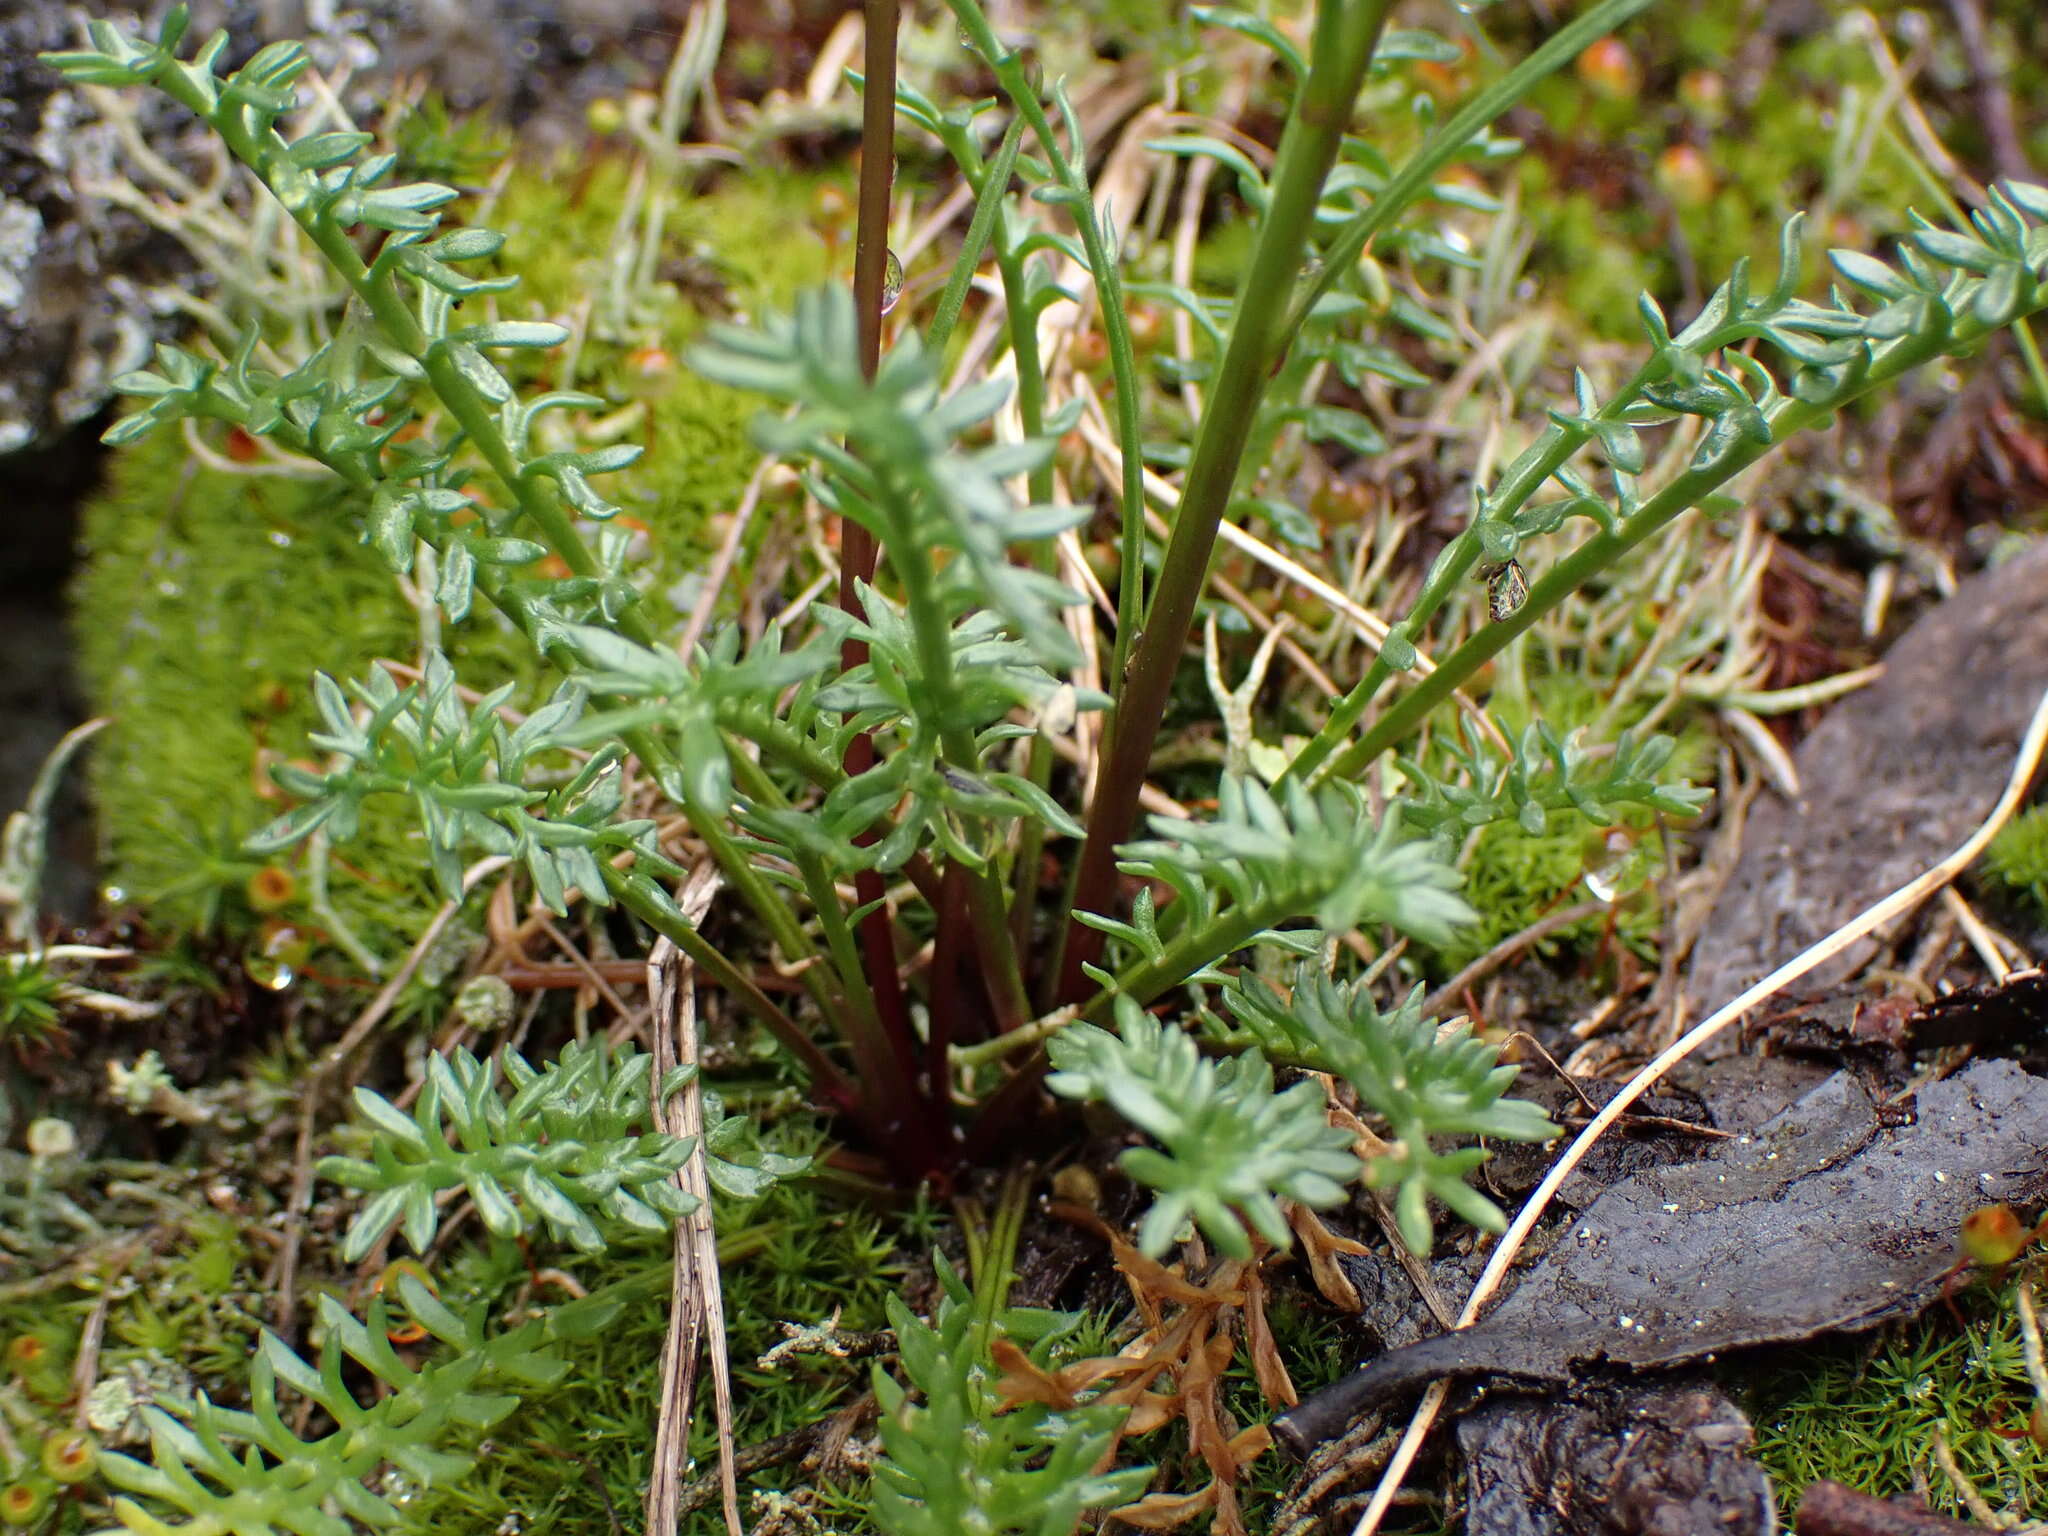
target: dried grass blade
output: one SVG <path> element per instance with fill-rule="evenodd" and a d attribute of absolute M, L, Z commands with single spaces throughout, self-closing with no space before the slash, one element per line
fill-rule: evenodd
<path fill-rule="evenodd" d="M 710 1192 L 704 1158 L 700 1085 L 694 1080 L 670 1102 L 660 1099 L 657 1086 L 672 1068 L 698 1061 L 693 965 L 665 938 L 648 957 L 648 990 L 652 1005 L 655 1099 L 651 1113 L 658 1131 L 697 1138 L 693 1154 L 675 1176 L 679 1185 L 699 1201 L 695 1211 L 677 1222 L 670 1326 L 664 1348 L 660 1408 L 646 1508 L 649 1536 L 667 1536 L 677 1530 L 687 1462 L 691 1399 L 699 1353 L 709 1348 L 718 1434 L 722 1506 L 729 1536 L 744 1536 L 738 1505 L 731 1384 Z M 693 874 L 678 902 L 691 924 L 700 923 L 720 883 L 708 865 Z"/>

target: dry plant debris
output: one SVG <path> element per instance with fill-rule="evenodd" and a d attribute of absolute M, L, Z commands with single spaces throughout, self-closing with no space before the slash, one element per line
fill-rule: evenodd
<path fill-rule="evenodd" d="M 1696 1162 L 1652 1169 L 1613 1186 L 1556 1236 L 1550 1251 L 1500 1306 L 1475 1326 L 1390 1352 L 1275 1422 L 1282 1443 L 1303 1447 L 1334 1434 L 1360 1409 L 1447 1376 L 1495 1375 L 1564 1384 L 1579 1366 L 1600 1362 L 1642 1368 L 1687 1364 L 1746 1347 L 1859 1329 L 1917 1312 L 1939 1297 L 1964 1217 L 1991 1200 L 2033 1209 L 2048 1200 L 2048 1084 L 2007 1061 L 1984 1061 L 1919 1091 L 1915 1123 L 1887 1130 L 1865 1089 L 1839 1074 L 1747 1136 L 1720 1143 Z"/>
<path fill-rule="evenodd" d="M 995 1340 L 991 1354 L 1003 1374 L 996 1390 L 1009 1405 L 1035 1401 L 1059 1410 L 1074 1407 L 1089 1388 L 1114 1382 L 1091 1400 L 1130 1409 L 1118 1439 L 1148 1434 L 1178 1420 L 1185 1425 L 1190 1446 L 1210 1473 L 1210 1482 L 1189 1493 L 1156 1492 L 1116 1511 L 1116 1520 L 1141 1530 L 1172 1530 L 1207 1512 L 1218 1536 L 1248 1536 L 1235 1487 L 1242 1473 L 1272 1443 L 1265 1425 L 1239 1428 L 1222 1403 L 1222 1380 L 1242 1341 L 1261 1392 L 1275 1407 L 1297 1400 L 1266 1320 L 1263 1263 L 1273 1250 L 1255 1239 L 1252 1258 L 1217 1262 L 1200 1282 L 1188 1278 L 1180 1267 L 1149 1259 L 1092 1211 L 1075 1203 L 1053 1202 L 1051 1213 L 1101 1237 L 1132 1295 L 1142 1328 L 1117 1355 L 1087 1358 L 1047 1371 L 1008 1340 Z"/>

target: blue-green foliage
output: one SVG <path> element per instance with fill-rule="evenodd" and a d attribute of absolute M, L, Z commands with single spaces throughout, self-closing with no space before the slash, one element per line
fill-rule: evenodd
<path fill-rule="evenodd" d="M 1447 1030 L 1422 1013 L 1419 985 L 1391 1014 L 1382 1014 L 1365 983 L 1337 984 L 1311 962 L 1301 965 L 1286 999 L 1255 978 L 1238 978 L 1226 994 L 1226 1004 L 1261 1049 L 1349 1081 L 1365 1105 L 1388 1122 L 1393 1138 L 1388 1154 L 1368 1160 L 1367 1182 L 1396 1190 L 1395 1209 L 1403 1240 L 1420 1255 L 1434 1244 L 1427 1199 L 1434 1195 L 1463 1219 L 1488 1230 L 1503 1231 L 1506 1221 L 1497 1206 L 1465 1181 L 1487 1155 L 1475 1146 L 1439 1153 L 1432 1145 L 1433 1136 L 1479 1136 L 1518 1141 L 1545 1141 L 1559 1133 L 1542 1111 L 1529 1103 L 1504 1097 L 1517 1075 L 1515 1067 L 1499 1063 L 1499 1048 L 1473 1036 L 1469 1023 Z"/>
<path fill-rule="evenodd" d="M 886 1457 L 875 1467 L 873 1514 L 885 1536 L 1071 1536 L 1085 1510 L 1125 1504 L 1143 1492 L 1153 1472 L 1148 1467 L 1096 1472 L 1127 1410 L 1088 1403 L 1062 1412 L 1028 1403 L 1004 1413 L 989 1384 L 986 1337 L 964 1283 L 941 1263 L 943 1294 L 932 1326 L 923 1322 L 896 1296 L 886 1301 L 908 1389 L 877 1365 L 872 1383 L 881 1410 L 878 1428 Z M 1007 1311 L 1000 1320 L 1051 1322 L 1058 1315 Z"/>
<path fill-rule="evenodd" d="M 426 1081 L 410 1116 L 368 1088 L 357 1088 L 357 1102 L 372 1130 L 369 1160 L 329 1156 L 318 1165 L 321 1176 L 373 1195 L 350 1226 L 342 1257 L 359 1260 L 398 1222 L 414 1251 L 425 1253 L 438 1227 L 437 1193 L 459 1187 L 469 1193 L 486 1228 L 499 1237 L 523 1236 L 538 1227 L 586 1252 L 605 1246 L 606 1229 L 661 1234 L 697 1204 L 673 1179 L 693 1150 L 693 1140 L 637 1130 L 649 1120 L 652 1058 L 626 1047 L 615 1056 L 602 1044 L 569 1044 L 555 1062 L 538 1071 L 513 1051 L 482 1063 L 465 1050 L 428 1056 Z M 753 1144 L 751 1122 L 728 1116 L 706 1095 L 705 1169 L 713 1187 L 735 1198 L 754 1198 L 771 1180 L 803 1171 L 807 1163 L 763 1151 Z M 664 1099 L 682 1089 L 696 1076 L 694 1066 L 675 1068 L 658 1087 Z M 512 1094 L 500 1094 L 500 1071 Z"/>
<path fill-rule="evenodd" d="M 1129 1148 L 1119 1160 L 1126 1173 L 1158 1193 L 1140 1228 L 1139 1247 L 1152 1256 L 1165 1253 L 1191 1218 L 1226 1255 L 1248 1257 L 1252 1250 L 1247 1224 L 1274 1247 L 1288 1247 L 1290 1236 L 1278 1197 L 1324 1208 L 1342 1201 L 1345 1186 L 1362 1171 L 1345 1132 L 1327 1124 L 1322 1093 L 1310 1082 L 1275 1092 L 1272 1068 L 1256 1050 L 1222 1061 L 1205 1058 L 1185 1030 L 1162 1025 L 1126 996 L 1117 998 L 1117 1035 L 1084 1023 L 1056 1035 L 1049 1048 L 1055 1069 L 1047 1086 L 1067 1097 L 1105 1101 L 1163 1146 Z"/>
<path fill-rule="evenodd" d="M 328 1296 L 319 1301 L 324 1339 L 317 1368 L 266 1330 L 252 1364 L 249 1412 L 221 1408 L 201 1395 L 187 1412 L 143 1409 L 151 1437 L 152 1462 L 101 1451 L 99 1465 L 108 1482 L 134 1496 L 115 1499 L 115 1514 L 137 1536 L 165 1536 L 177 1530 L 232 1536 L 348 1536 L 362 1525 L 388 1528 L 401 1520 L 395 1504 L 365 1481 L 386 1466 L 428 1487 L 462 1478 L 473 1459 L 438 1448 L 443 1439 L 502 1420 L 518 1406 L 521 1392 L 559 1378 L 564 1366 L 549 1350 L 550 1341 L 584 1335 L 603 1326 L 614 1308 L 597 1299 L 571 1304 L 505 1333 L 490 1334 L 479 1317 L 462 1317 L 436 1299 L 418 1279 L 407 1274 L 398 1281 L 405 1310 L 447 1353 L 415 1368 L 395 1351 L 386 1332 L 399 1321 L 380 1297 L 372 1302 L 367 1325 Z M 287 1423 L 279 1401 L 280 1384 L 315 1404 L 336 1427 L 315 1439 L 304 1439 Z M 344 1376 L 345 1360 L 384 1388 L 364 1407 Z M 155 1510 L 174 1510 L 186 1520 L 172 1525 Z"/>

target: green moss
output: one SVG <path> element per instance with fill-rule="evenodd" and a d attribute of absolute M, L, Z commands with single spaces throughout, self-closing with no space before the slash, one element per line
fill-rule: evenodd
<path fill-rule="evenodd" d="M 1650 955 L 1662 920 L 1653 885 L 1664 863 L 1663 841 L 1654 816 L 1638 807 L 1616 807 L 1614 825 L 1600 828 L 1569 809 L 1551 815 L 1545 831 L 1533 835 L 1512 819 L 1480 829 L 1466 857 L 1463 896 L 1478 914 L 1477 921 L 1427 958 L 1431 975 L 1446 976 L 1554 911 L 1580 903 L 1593 894 L 1586 880 L 1591 874 L 1616 894 L 1606 910 L 1556 931 L 1533 947 L 1539 956 L 1586 950 L 1616 939 L 1643 955 Z M 1606 683 L 1553 671 L 1530 680 L 1528 697 L 1503 691 L 1488 700 L 1488 708 L 1509 739 L 1518 739 L 1533 714 L 1564 735 L 1591 722 L 1601 711 Z M 1713 759 L 1710 738 L 1678 728 L 1678 750 L 1660 776 L 1664 782 L 1698 781 Z M 1617 728 L 1626 728 L 1649 707 L 1645 699 L 1624 710 Z M 1447 754 L 1440 754 L 1431 771 L 1447 776 L 1459 771 Z"/>
<path fill-rule="evenodd" d="M 357 542 L 360 509 L 339 484 L 226 474 L 187 463 L 182 442 L 166 434 L 114 455 L 106 488 L 83 512 L 83 563 L 73 592 L 81 671 L 96 709 L 114 717 L 91 761 L 108 879 L 175 928 L 246 930 L 255 918 L 244 887 L 260 863 L 238 852 L 241 839 L 276 811 L 262 796 L 255 766 L 259 751 L 302 756 L 314 717 L 308 684 L 315 669 L 355 676 L 371 656 L 411 657 L 417 645 L 412 614 L 370 551 Z M 435 898 L 402 822 L 375 816 L 345 856 L 371 877 L 334 883 L 342 914 L 388 941 Z M 489 619 L 463 630 L 458 647 L 497 674 L 514 665 L 522 650 Z M 290 903 L 280 914 L 289 920 L 304 909 Z"/>
<path fill-rule="evenodd" d="M 2048 805 L 2036 805 L 2013 819 L 1994 839 L 1984 855 L 1984 873 L 2026 903 L 2037 917 L 2048 918 Z"/>
<path fill-rule="evenodd" d="M 1829 228 L 1808 228 L 1808 283 L 1819 281 L 1812 255 L 1829 246 L 1865 246 L 1900 226 L 1899 210 L 1913 204 L 1934 215 L 1927 187 L 1882 134 L 1859 165 L 1839 133 L 1845 110 L 1865 111 L 1881 86 L 1865 43 L 1837 28 L 1823 27 L 1791 44 L 1772 61 L 1768 85 L 1750 101 L 1739 100 L 1739 81 L 1720 72 L 1746 39 L 1741 28 L 1707 6 L 1674 15 L 1670 31 L 1627 33 L 1641 68 L 1641 94 L 1627 100 L 1601 99 L 1568 68 L 1536 87 L 1528 109 L 1541 126 L 1517 167 L 1525 219 L 1538 240 L 1529 263 L 1543 290 L 1602 337 L 1640 341 L 1634 300 L 1644 290 L 1683 313 L 1683 261 L 1689 263 L 1698 299 L 1724 279 L 1741 257 L 1766 276 L 1776 270 L 1779 228 L 1794 210 L 1827 207 Z M 1695 155 L 1691 196 L 1660 183 L 1659 161 L 1665 154 Z"/>
<path fill-rule="evenodd" d="M 566 1372 L 554 1386 L 529 1392 L 520 1411 L 491 1431 L 493 1450 L 460 1485 L 426 1492 L 407 1508 L 409 1527 L 419 1531 L 488 1530 L 512 1507 L 530 1535 L 610 1530 L 607 1506 L 635 1529 L 649 1473 L 669 1312 L 669 1251 L 665 1244 L 616 1247 L 601 1259 L 571 1263 L 581 1282 L 594 1291 L 610 1287 L 626 1302 L 615 1323 L 597 1336 L 565 1347 Z M 744 1447 L 819 1421 L 856 1400 L 868 1384 L 868 1362 L 809 1354 L 766 1372 L 751 1363 L 784 1339 L 781 1321 L 818 1322 L 838 1311 L 843 1328 L 862 1331 L 884 1326 L 883 1296 L 901 1292 L 903 1273 L 896 1233 L 871 1214 L 837 1210 L 813 1183 L 780 1185 L 749 1209 L 719 1208 L 725 1317 L 734 1375 L 736 1441 Z M 516 1246 L 491 1243 L 456 1256 L 443 1283 L 444 1294 L 510 1298 L 528 1282 L 527 1265 Z M 715 1471 L 718 1452 L 708 1373 L 700 1377 L 689 1443 L 695 1474 Z M 864 1488 L 856 1486 L 827 1495 L 834 1527 L 849 1534 L 866 1530 Z M 743 1479 L 743 1490 L 804 1487 L 808 1475 L 789 1465 Z M 715 1504 L 683 1519 L 681 1536 L 715 1536 L 725 1528 Z"/>
<path fill-rule="evenodd" d="M 1996 1294 L 1966 1303 L 1968 1327 L 1959 1333 L 1946 1307 L 1935 1307 L 1919 1320 L 1888 1330 L 1875 1342 L 1852 1338 L 1795 1351 L 1758 1384 L 1754 1364 L 1730 1365 L 1723 1386 L 1752 1394 L 1749 1409 L 1758 1429 L 1757 1454 L 1779 1487 L 1781 1507 L 1795 1503 L 1799 1490 L 1825 1477 L 1864 1492 L 1886 1497 L 1921 1491 L 1938 1510 L 1968 1518 L 1960 1496 L 1933 1460 L 1936 1429 L 1946 1437 L 1960 1469 L 1993 1506 L 2036 1520 L 2048 1506 L 2048 1456 L 2023 1434 L 2032 1404 L 2013 1299 L 2014 1280 Z"/>
<path fill-rule="evenodd" d="M 244 887 L 259 867 L 239 846 L 278 807 L 265 799 L 257 754 L 307 755 L 312 672 L 358 677 L 373 657 L 415 658 L 418 622 L 390 577 L 359 540 L 363 506 L 338 483 L 217 472 L 191 461 L 177 436 L 161 435 L 114 454 L 105 489 L 83 511 L 84 561 L 73 592 L 82 672 L 95 708 L 116 718 L 93 762 L 108 882 L 145 906 L 160 926 L 246 935 L 258 918 Z M 648 443 L 646 459 L 607 487 L 645 534 L 644 577 L 650 599 L 664 616 L 695 601 L 686 576 L 703 565 L 757 458 L 745 435 L 756 403 L 686 372 L 675 360 L 702 320 L 699 308 L 666 289 L 650 307 L 643 335 L 583 345 L 574 382 L 627 411 L 622 433 Z M 766 176 L 701 199 L 679 198 L 668 222 L 670 261 L 743 311 L 778 303 L 830 271 L 833 255 L 808 225 L 814 181 Z M 516 172 L 486 216 L 511 237 L 502 264 L 525 279 L 501 304 L 505 314 L 572 315 L 600 286 L 628 176 L 623 164 L 602 160 L 581 174 Z M 360 836 L 338 851 L 330 888 L 336 911 L 376 951 L 400 950 L 437 903 L 406 808 L 394 802 L 374 810 Z M 460 677 L 481 689 L 515 679 L 525 695 L 547 679 L 522 639 L 490 612 L 444 632 Z M 310 928 L 305 871 L 275 919 Z M 532 359 L 535 370 L 559 368 L 558 354 Z"/>

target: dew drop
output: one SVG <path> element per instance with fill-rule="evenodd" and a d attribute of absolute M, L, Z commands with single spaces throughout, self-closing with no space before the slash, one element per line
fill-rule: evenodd
<path fill-rule="evenodd" d="M 886 261 L 880 307 L 881 313 L 886 314 L 892 310 L 899 298 L 903 287 L 903 272 L 900 260 L 893 250 L 886 252 Z"/>
<path fill-rule="evenodd" d="M 250 980 L 263 989 L 274 992 L 282 992 L 290 987 L 296 976 L 292 967 L 284 961 L 259 950 L 244 956 L 244 969 Z"/>
<path fill-rule="evenodd" d="M 244 972 L 255 985 L 272 992 L 283 992 L 293 984 L 309 950 L 309 945 L 299 931 L 290 925 L 272 920 L 263 925 L 254 941 L 243 954 Z"/>

